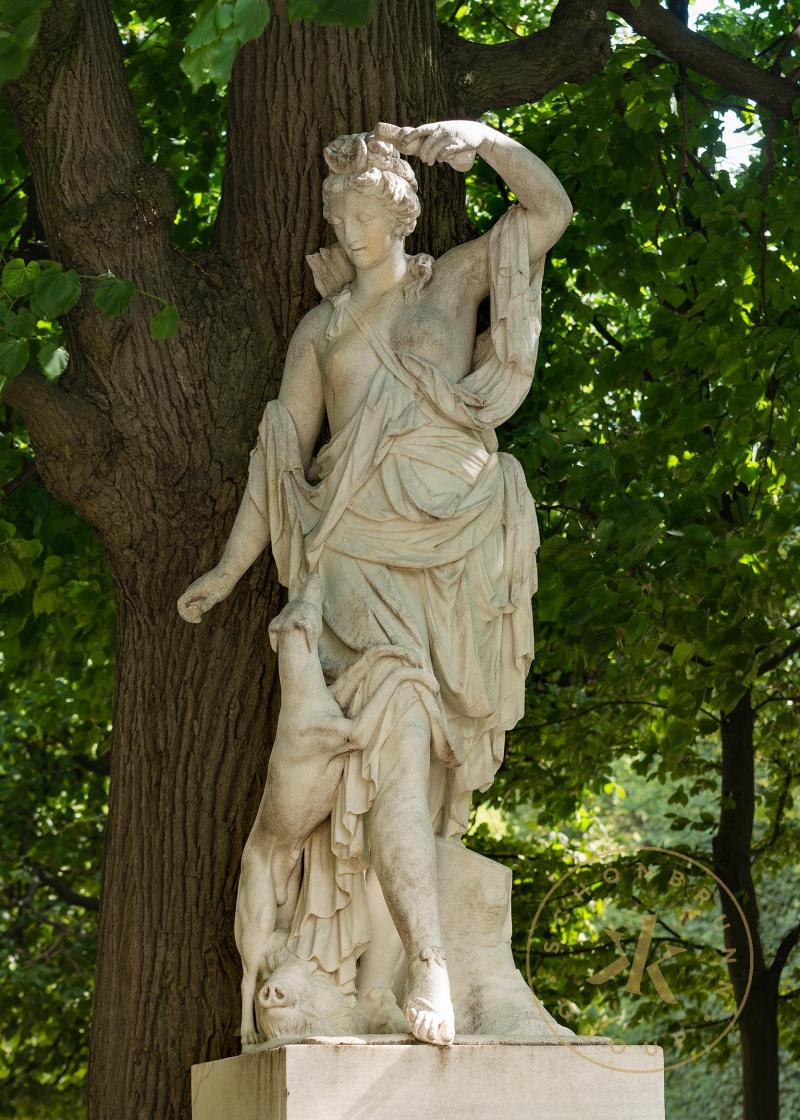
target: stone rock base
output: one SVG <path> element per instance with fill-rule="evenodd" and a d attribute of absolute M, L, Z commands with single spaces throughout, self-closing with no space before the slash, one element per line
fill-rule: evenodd
<path fill-rule="evenodd" d="M 488 1035 L 494 1038 L 556 1039 L 560 1036 L 574 1036 L 574 1032 L 557 1022 L 541 1004 L 518 971 L 512 953 L 512 873 L 507 867 L 471 851 L 459 842 L 436 839 L 440 906 L 444 944 L 448 957 L 448 966 L 457 1035 Z M 405 975 L 397 988 L 398 1001 L 402 1002 Z"/>
<path fill-rule="evenodd" d="M 442 1048 L 411 1042 L 405 1037 L 384 1035 L 337 1039 L 328 1037 L 291 1042 L 275 1042 L 255 1052 L 192 1067 L 192 1120 L 403 1120 L 406 1116 L 415 1120 L 664 1120 L 663 1053 L 659 1048 L 628 1046 L 622 1054 L 589 1038 L 546 1041 L 495 1040 L 477 1036 L 459 1038 L 453 1047 Z"/>

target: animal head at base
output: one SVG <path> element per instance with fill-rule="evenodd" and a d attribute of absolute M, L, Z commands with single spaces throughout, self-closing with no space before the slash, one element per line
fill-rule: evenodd
<path fill-rule="evenodd" d="M 270 1040 L 280 1037 L 307 1037 L 321 1035 L 345 1036 L 357 1032 L 356 997 L 344 994 L 326 974 L 313 970 L 311 964 L 289 955 L 263 983 L 257 994 L 257 1017 L 261 1036 Z"/>

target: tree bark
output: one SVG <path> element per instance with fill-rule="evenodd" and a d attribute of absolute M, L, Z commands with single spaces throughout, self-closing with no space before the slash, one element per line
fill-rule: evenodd
<path fill-rule="evenodd" d="M 218 606 L 216 615 L 194 629 L 178 618 L 174 604 L 175 572 L 166 556 L 159 571 L 149 571 L 147 596 L 132 598 L 120 583 L 114 725 L 109 812 L 104 855 L 95 1004 L 92 1026 L 89 1116 L 103 1119 L 190 1116 L 188 1073 L 191 1063 L 236 1053 L 238 960 L 232 936 L 238 858 L 260 797 L 271 739 L 277 681 L 266 635 L 266 622 L 278 608 L 277 589 L 264 562 L 237 590 L 236 599 Z"/>
<path fill-rule="evenodd" d="M 721 719 L 722 763 L 722 803 L 718 828 L 713 847 L 715 871 L 736 897 L 744 914 L 752 943 L 752 958 L 746 931 L 738 909 L 725 891 L 719 891 L 722 908 L 726 920 L 725 937 L 726 948 L 733 951 L 727 964 L 737 1006 L 744 1004 L 738 1025 L 741 1039 L 741 1059 L 743 1098 L 743 1120 L 779 1120 L 778 970 L 767 967 L 760 937 L 759 914 L 752 871 L 752 841 L 755 799 L 754 713 L 749 689 L 730 713 L 723 713 Z"/>
<path fill-rule="evenodd" d="M 47 485 L 86 516 L 103 539 L 118 590 L 119 618 L 110 797 L 101 892 L 98 966 L 91 1046 L 89 1113 L 91 1120 L 171 1120 L 190 1117 L 189 1066 L 194 1062 L 231 1055 L 237 1048 L 238 963 L 232 936 L 237 865 L 263 784 L 275 713 L 276 684 L 265 628 L 280 604 L 273 567 L 262 558 L 228 600 L 195 628 L 180 621 L 174 603 L 190 581 L 216 562 L 243 489 L 248 455 L 264 405 L 277 392 L 285 346 L 302 313 L 317 300 L 303 257 L 328 239 L 321 213 L 322 145 L 341 133 L 368 130 L 380 119 L 405 125 L 458 116 L 466 102 L 466 69 L 476 66 L 473 100 L 506 105 L 533 96 L 503 61 L 527 62 L 526 82 L 534 76 L 536 47 L 459 48 L 436 25 L 434 0 L 383 0 L 367 28 L 350 30 L 289 23 L 281 0 L 263 36 L 240 51 L 229 88 L 229 129 L 223 196 L 211 250 L 190 259 L 172 252 L 168 239 L 174 207 L 165 174 L 144 158 L 113 20 L 106 0 L 53 0 L 43 18 L 40 41 L 28 72 L 7 93 L 31 163 L 37 204 L 51 251 L 66 266 L 94 274 L 110 269 L 178 305 L 182 325 L 178 338 L 154 344 L 146 324 L 155 307 L 139 296 L 126 316 L 107 321 L 86 297 L 64 318 L 71 363 L 57 388 L 32 373 L 13 380 L 3 395 L 29 422 L 38 465 Z M 423 215 L 409 248 L 439 254 L 468 235 L 461 178 L 448 167 L 420 168 Z M 561 0 L 558 17 L 573 15 L 595 54 L 588 61 L 561 51 L 564 72 L 548 71 L 551 84 L 601 65 L 607 47 L 604 6 Z M 720 826 L 718 863 L 725 880 L 746 891 L 747 798 L 741 818 L 725 809 Z M 747 786 L 731 716 L 728 789 Z M 554 34 L 561 47 L 568 38 L 564 23 Z"/>
<path fill-rule="evenodd" d="M 189 582 L 216 562 L 245 484 L 248 452 L 265 402 L 277 392 L 284 349 L 302 313 L 318 300 L 303 257 L 328 239 L 321 213 L 322 145 L 344 132 L 369 130 L 378 119 L 411 124 L 451 116 L 433 3 L 384 3 L 366 30 L 342 30 L 288 22 L 279 3 L 264 36 L 241 51 L 230 82 L 228 150 L 223 193 L 212 251 L 192 264 L 166 251 L 147 260 L 147 287 L 174 300 L 184 325 L 177 339 L 154 345 L 146 336 L 146 318 L 134 319 L 114 333 L 102 321 L 82 325 L 81 344 L 91 366 L 101 352 L 113 377 L 93 367 L 85 381 L 114 426 L 115 467 L 102 477 L 103 499 L 91 518 L 105 541 L 119 601 L 111 788 L 102 877 L 97 981 L 91 1043 L 89 1110 L 90 1120 L 169 1120 L 190 1115 L 189 1070 L 192 1063 L 236 1054 L 240 968 L 233 940 L 235 893 L 241 851 L 261 793 L 276 713 L 277 687 L 266 627 L 280 605 L 271 563 L 262 557 L 229 598 L 195 628 L 179 619 L 174 603 Z M 423 213 L 414 242 L 438 254 L 466 235 L 462 179 L 448 167 L 421 171 Z"/>
<path fill-rule="evenodd" d="M 559 0 L 552 14 L 549 27 L 528 36 L 490 45 L 463 39 L 451 30 L 443 28 L 447 50 L 447 60 L 452 85 L 459 102 L 461 115 L 477 116 L 491 109 L 503 109 L 521 102 L 536 100 L 562 82 L 584 83 L 603 69 L 612 53 L 611 38 L 613 27 L 606 17 L 606 5 L 595 0 Z"/>

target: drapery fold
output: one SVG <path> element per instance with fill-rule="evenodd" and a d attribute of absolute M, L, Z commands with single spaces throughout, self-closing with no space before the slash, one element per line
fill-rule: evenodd
<path fill-rule="evenodd" d="M 538 348 L 543 260 L 529 266 L 526 216 L 517 206 L 496 223 L 489 240 L 491 327 L 476 343 L 472 369 L 460 382 L 452 382 L 422 356 L 396 351 L 351 304 L 347 285 L 336 295 L 334 315 L 348 318 L 369 344 L 380 363 L 361 407 L 321 450 L 306 478 L 292 416 L 279 400 L 268 403 L 250 459 L 247 493 L 268 523 L 279 576 L 292 597 L 300 591 L 309 572 L 318 570 L 323 584 L 324 626 L 319 652 L 331 692 L 347 715 L 355 719 L 378 689 L 384 688 L 388 702 L 367 730 L 364 749 L 348 756 L 332 817 L 313 834 L 304 851 L 303 883 L 288 948 L 335 976 L 344 990 L 354 991 L 357 959 L 370 940 L 363 870 L 369 865 L 367 817 L 380 781 L 381 749 L 409 711 L 423 712 L 431 731 L 432 770 L 441 793 L 432 808 L 437 833 L 458 837 L 466 828 L 471 792 L 488 786 L 503 758 L 504 734 L 523 716 L 525 679 L 533 654 L 531 596 L 535 590 L 538 535 L 534 506 L 518 461 L 498 451 L 494 428 L 518 409 L 530 386 Z"/>

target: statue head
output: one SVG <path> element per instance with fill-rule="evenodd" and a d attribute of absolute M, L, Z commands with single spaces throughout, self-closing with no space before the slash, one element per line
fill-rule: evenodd
<path fill-rule="evenodd" d="M 323 184 L 323 215 L 333 226 L 339 243 L 356 269 L 369 269 L 385 260 L 395 245 L 413 231 L 420 211 L 416 179 L 408 162 L 402 158 L 394 146 L 367 133 L 339 137 L 326 147 L 324 154 L 330 172 Z"/>

